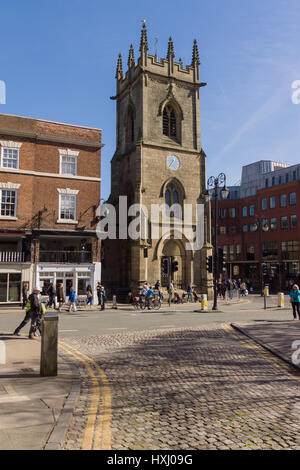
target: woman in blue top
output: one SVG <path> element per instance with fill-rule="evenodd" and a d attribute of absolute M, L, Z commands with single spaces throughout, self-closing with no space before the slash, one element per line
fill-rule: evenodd
<path fill-rule="evenodd" d="M 290 297 L 292 304 L 293 310 L 293 314 L 295 320 L 297 317 L 297 312 L 300 321 L 300 293 L 299 286 L 295 284 L 292 289 L 290 293 Z"/>

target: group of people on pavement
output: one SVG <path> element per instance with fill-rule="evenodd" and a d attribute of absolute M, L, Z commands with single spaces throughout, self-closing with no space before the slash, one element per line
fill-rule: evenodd
<path fill-rule="evenodd" d="M 66 302 L 64 290 L 63 283 L 59 283 L 56 289 L 54 282 L 51 282 L 48 288 L 45 293 L 48 295 L 47 307 L 53 307 L 61 312 L 63 306 Z M 69 313 L 72 309 L 76 313 L 77 308 L 80 304 L 80 300 L 73 287 L 70 287 L 68 298 L 68 309 Z M 101 310 L 104 310 L 105 300 L 104 300 L 106 296 L 104 287 L 98 281 L 97 289 L 98 303 L 101 307 Z M 85 303 L 91 308 L 93 304 L 93 291 L 91 285 L 88 285 L 86 289 L 86 298 Z"/>
<path fill-rule="evenodd" d="M 228 279 L 222 280 L 224 279 L 219 278 L 217 282 L 217 292 L 218 296 L 223 298 L 224 300 L 227 292 L 229 298 L 232 299 L 234 295 L 234 292 L 240 292 L 241 297 L 242 296 L 246 296 L 251 292 L 253 291 L 252 287 L 249 281 L 244 281 L 241 279 Z"/>
<path fill-rule="evenodd" d="M 59 283 L 56 287 L 52 281 L 45 292 L 48 296 L 48 301 L 45 303 L 41 301 L 41 291 L 39 287 L 35 287 L 30 295 L 28 295 L 29 289 L 29 283 L 24 281 L 22 288 L 22 309 L 25 310 L 25 316 L 23 320 L 15 330 L 13 334 L 17 336 L 21 335 L 20 331 L 27 323 L 31 322 L 29 333 L 29 338 L 34 340 L 34 337 L 39 336 L 38 331 L 41 335 L 42 315 L 46 313 L 48 308 L 53 308 L 61 312 L 62 308 L 66 301 L 63 287 L 63 283 Z M 71 287 L 69 292 L 68 305 L 68 312 L 77 311 L 76 306 L 78 303 L 78 298 L 74 289 Z M 97 287 L 98 304 L 101 308 L 101 310 L 105 310 L 106 293 L 104 288 L 99 281 Z M 93 294 L 92 287 L 88 284 L 86 295 L 86 304 L 92 307 L 93 301 Z"/>

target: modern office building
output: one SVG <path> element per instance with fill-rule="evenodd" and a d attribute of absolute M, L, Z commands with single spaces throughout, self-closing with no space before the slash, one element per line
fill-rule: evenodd
<path fill-rule="evenodd" d="M 299 255 L 300 231 L 299 219 L 300 207 L 300 165 L 291 165 L 269 161 L 260 161 L 243 167 L 241 185 L 230 187 L 230 193 L 227 200 L 219 200 L 217 219 L 218 230 L 217 235 L 218 246 L 223 248 L 226 255 L 227 264 L 225 275 L 232 278 L 239 278 L 248 279 L 253 288 L 258 290 L 263 283 L 269 283 L 273 289 L 287 289 L 292 281 L 300 282 Z M 212 202 L 212 226 L 214 226 L 214 202 Z M 212 234 L 214 238 L 214 228 Z"/>

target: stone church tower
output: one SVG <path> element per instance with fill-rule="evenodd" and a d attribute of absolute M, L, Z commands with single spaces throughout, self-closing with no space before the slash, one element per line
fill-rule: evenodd
<path fill-rule="evenodd" d="M 185 237 L 177 239 L 177 220 L 174 213 L 170 213 L 170 227 L 157 239 L 153 239 L 150 230 L 145 239 L 134 240 L 128 239 L 104 240 L 103 283 L 111 293 L 128 292 L 129 288 L 135 292 L 146 280 L 153 286 L 159 279 L 163 287 L 167 285 L 168 277 L 162 270 L 166 258 L 178 261 L 178 271 L 172 276 L 177 287 L 185 290 L 191 283 L 199 293 L 212 293 L 212 280 L 206 269 L 206 256 L 211 255 L 210 204 L 206 186 L 206 156 L 201 147 L 200 126 L 200 88 L 205 85 L 199 81 L 199 59 L 197 43 L 194 41 L 191 65 L 184 68 L 181 59 L 176 63 L 172 39 L 168 43 L 167 56 L 159 61 L 157 55 L 148 54 L 147 30 L 144 23 L 141 34 L 140 47 L 140 57 L 135 62 L 133 46 L 130 46 L 127 73 L 123 73 L 121 53 L 118 59 L 116 75 L 117 93 L 112 99 L 116 100 L 117 121 L 116 126 L 116 150 L 111 163 L 111 193 L 108 202 L 116 207 L 119 217 L 122 210 L 119 205 L 119 196 L 128 196 L 128 206 L 134 203 L 144 205 L 151 213 L 151 204 L 166 204 L 170 206 L 175 203 L 181 205 L 192 204 L 194 208 L 192 226 L 196 224 L 196 204 L 204 204 L 204 209 L 201 222 L 204 226 L 204 244 L 202 249 L 194 250 L 187 250 Z M 160 221 L 159 225 L 162 229 L 164 224 Z"/>

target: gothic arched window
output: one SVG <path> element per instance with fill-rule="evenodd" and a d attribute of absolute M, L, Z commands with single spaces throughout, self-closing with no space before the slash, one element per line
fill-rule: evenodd
<path fill-rule="evenodd" d="M 177 186 L 177 185 L 172 182 L 170 182 L 167 186 L 165 192 L 165 202 L 166 208 L 165 206 L 166 214 L 170 217 L 174 217 L 180 219 L 182 218 L 182 214 L 183 208 L 182 209 L 183 199 L 183 195 L 181 190 Z"/>
<path fill-rule="evenodd" d="M 163 134 L 173 139 L 177 137 L 177 131 L 176 114 L 174 108 L 169 104 L 167 105 L 166 105 L 163 111 Z"/>
<path fill-rule="evenodd" d="M 165 203 L 170 207 L 174 204 L 178 204 L 179 202 L 179 197 L 177 189 L 173 183 L 170 183 L 167 187 L 167 189 L 165 195 Z"/>

